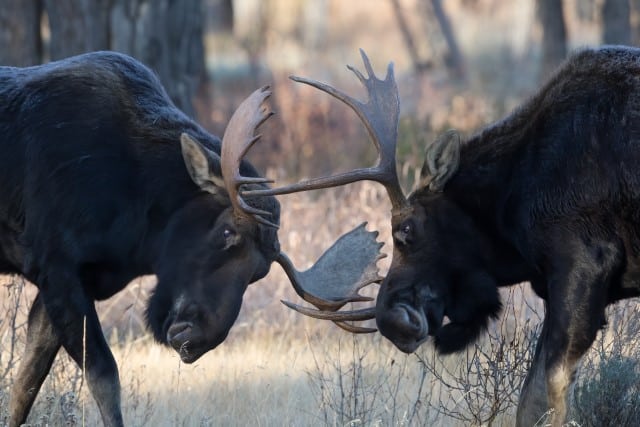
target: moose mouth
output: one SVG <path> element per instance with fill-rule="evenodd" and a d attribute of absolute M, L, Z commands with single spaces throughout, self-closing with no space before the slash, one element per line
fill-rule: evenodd
<path fill-rule="evenodd" d="M 401 351 L 407 353 L 412 353 L 423 343 L 428 339 L 429 333 L 429 327 L 426 316 L 422 310 L 417 310 L 409 305 L 404 303 L 400 303 L 385 311 L 380 313 L 376 316 L 376 320 L 378 328 L 382 334 L 388 339 Z"/>
<path fill-rule="evenodd" d="M 194 362 L 207 352 L 216 347 L 224 341 L 228 332 L 224 332 L 215 337 L 213 341 L 207 341 L 194 330 L 194 326 L 189 322 L 181 322 L 171 326 L 167 333 L 167 342 L 178 354 L 182 362 L 189 364 Z"/>
<path fill-rule="evenodd" d="M 185 341 L 178 347 L 173 347 L 178 353 L 182 362 L 189 364 L 194 362 L 201 357 L 204 353 L 204 351 L 195 351 L 190 347 L 191 341 Z"/>
<path fill-rule="evenodd" d="M 180 348 L 179 355 L 182 362 L 188 364 L 194 363 L 196 361 L 203 355 L 207 352 L 207 350 L 203 350 L 196 352 L 191 351 L 188 347 L 188 343 L 186 343 Z"/>

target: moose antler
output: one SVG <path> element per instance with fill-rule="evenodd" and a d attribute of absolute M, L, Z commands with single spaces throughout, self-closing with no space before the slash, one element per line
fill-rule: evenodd
<path fill-rule="evenodd" d="M 249 184 L 260 184 L 269 183 L 274 181 L 260 177 L 245 177 L 240 174 L 240 162 L 253 145 L 260 139 L 261 135 L 254 136 L 255 130 L 273 114 L 268 108 L 266 101 L 272 93 L 267 85 L 254 92 L 244 100 L 232 116 L 226 129 L 223 137 L 221 153 L 221 168 L 223 178 L 235 215 L 253 218 L 260 223 L 278 229 L 278 225 L 266 219 L 271 213 L 248 205 L 239 193 L 240 187 Z"/>
<path fill-rule="evenodd" d="M 377 232 L 366 232 L 364 223 L 337 240 L 319 259 L 311 268 L 303 272 L 297 271 L 285 253 L 280 252 L 276 260 L 284 269 L 297 293 L 305 300 L 316 306 L 320 310 L 315 310 L 282 301 L 287 305 L 304 314 L 314 317 L 332 320 L 339 326 L 353 333 L 375 332 L 376 329 L 360 327 L 343 322 L 373 319 L 375 315 L 371 308 L 337 313 L 336 311 L 349 302 L 370 301 L 371 298 L 362 296 L 357 292 L 363 287 L 381 280 L 376 265 L 377 261 L 385 256 L 379 252 L 383 244 L 376 241 Z M 274 113 L 268 110 L 266 102 L 271 93 L 266 86 L 254 92 L 240 105 L 231 118 L 223 137 L 221 153 L 221 165 L 223 180 L 235 213 L 239 217 L 257 221 L 266 226 L 278 228 L 277 224 L 265 219 L 269 212 L 249 206 L 240 194 L 240 189 L 243 185 L 268 183 L 273 181 L 259 177 L 245 177 L 240 174 L 240 162 L 253 145 L 259 140 L 260 135 L 254 136 L 255 130 Z"/>
<path fill-rule="evenodd" d="M 398 91 L 393 72 L 393 63 L 389 64 L 385 80 L 380 80 L 375 76 L 369 60 L 364 51 L 360 49 L 361 54 L 368 77 L 363 76 L 357 69 L 347 66 L 366 88 L 368 95 L 368 101 L 363 103 L 344 93 L 326 84 L 310 79 L 299 77 L 291 77 L 294 81 L 307 84 L 331 95 L 351 107 L 362 121 L 375 145 L 379 155 L 377 164 L 369 168 L 360 168 L 341 174 L 313 179 L 295 184 L 278 188 L 242 191 L 243 196 L 250 197 L 287 194 L 295 192 L 339 186 L 362 180 L 370 180 L 379 182 L 385 186 L 392 204 L 392 208 L 395 213 L 408 208 L 408 204 L 397 178 L 395 153 L 396 149 L 399 114 L 399 100 Z"/>
<path fill-rule="evenodd" d="M 310 309 L 286 301 L 282 301 L 286 306 L 306 315 L 320 319 L 331 320 L 343 329 L 356 333 L 376 332 L 376 329 L 360 327 L 344 323 L 346 321 L 357 321 L 373 319 L 375 315 L 375 307 L 350 311 L 336 311 L 349 302 L 371 301 L 372 298 L 360 295 L 359 290 L 368 285 L 382 281 L 375 263 L 387 255 L 379 253 L 383 244 L 376 241 L 378 233 L 365 231 L 365 222 L 337 240 L 318 260 L 312 267 L 303 272 L 298 271 L 283 252 L 277 260 L 287 274 L 299 296 L 308 302 L 316 306 L 319 310 Z"/>
<path fill-rule="evenodd" d="M 355 68 L 348 66 L 367 90 L 368 100 L 364 103 L 324 83 L 302 77 L 291 77 L 294 81 L 307 84 L 331 95 L 349 106 L 358 116 L 366 128 L 378 152 L 378 161 L 374 167 L 360 168 L 342 174 L 318 178 L 279 188 L 242 190 L 242 196 L 247 197 L 272 196 L 344 185 L 362 180 L 372 180 L 384 185 L 391 201 L 393 216 L 402 215 L 410 207 L 397 178 L 395 155 L 399 116 L 399 95 L 393 72 L 393 64 L 389 64 L 385 79 L 381 80 L 376 77 L 366 53 L 360 49 L 367 77 Z M 304 300 L 316 306 L 320 310 L 314 310 L 283 301 L 289 307 L 311 317 L 332 320 L 339 326 L 351 332 L 372 332 L 376 329 L 357 327 L 343 322 L 375 318 L 375 308 L 337 312 L 347 302 L 365 301 L 372 300 L 358 294 L 359 289 L 371 283 L 380 281 L 375 264 L 380 257 L 379 253 L 380 245 L 366 233 L 362 226 L 340 238 L 320 259 L 315 266 L 304 272 L 297 271 L 283 253 L 277 260 L 284 268 L 293 284 L 296 291 Z M 355 272 L 364 272 L 361 278 L 350 277 Z M 356 254 L 362 254 L 363 258 L 355 260 Z M 349 265 L 352 261 L 357 266 Z"/>
<path fill-rule="evenodd" d="M 349 106 L 358 116 L 363 123 L 378 152 L 378 161 L 374 167 L 360 168 L 341 174 L 313 179 L 278 188 L 242 190 L 243 197 L 272 196 L 344 185 L 362 180 L 371 180 L 381 183 L 386 189 L 392 204 L 392 215 L 402 215 L 410 207 L 398 181 L 395 157 L 399 116 L 399 95 L 393 72 L 393 64 L 389 64 L 385 79 L 381 80 L 376 77 L 366 53 L 360 49 L 367 77 L 355 68 L 348 66 L 367 90 L 368 100 L 364 103 L 324 83 L 302 77 L 291 77 L 294 81 L 307 84 L 331 95 Z M 315 310 L 282 301 L 289 307 L 311 317 L 332 320 L 339 326 L 351 332 L 372 332 L 376 329 L 357 327 L 343 322 L 347 320 L 365 320 L 375 317 L 375 308 L 343 312 L 336 311 L 348 302 L 371 300 L 358 294 L 360 288 L 374 282 L 380 281 L 375 264 L 380 257 L 378 253 L 380 246 L 374 241 L 373 246 L 366 242 L 365 234 L 356 229 L 336 242 L 318 262 L 316 266 L 305 272 L 298 272 L 284 254 L 277 261 L 284 267 L 298 294 L 303 298 L 320 309 Z M 364 259 L 356 261 L 357 268 L 347 265 L 355 255 L 365 251 L 367 247 L 374 247 Z M 374 275 L 364 273 L 362 279 L 353 281 L 353 277 L 348 277 L 351 272 L 368 270 L 368 265 L 373 265 Z M 332 277 L 337 282 L 330 285 Z M 333 275 L 326 274 L 333 269 Z M 341 277 L 339 272 L 343 272 L 345 277 Z"/>

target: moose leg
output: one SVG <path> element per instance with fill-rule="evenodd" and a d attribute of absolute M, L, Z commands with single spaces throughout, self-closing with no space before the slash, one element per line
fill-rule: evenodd
<path fill-rule="evenodd" d="M 49 371 L 61 344 L 59 339 L 51 324 L 39 294 L 32 304 L 29 315 L 25 350 L 18 373 L 13 384 L 10 402 L 10 418 L 9 427 L 19 426 L 24 423 L 40 388 Z"/>
<path fill-rule="evenodd" d="M 99 408 L 105 427 L 118 427 L 123 426 L 120 402 L 120 385 L 117 366 L 102 332 L 93 301 L 85 294 L 82 286 L 69 286 L 69 284 L 79 284 L 68 275 L 62 272 L 57 275 L 49 270 L 47 286 L 40 289 L 52 290 L 43 294 L 43 300 L 50 318 L 59 336 L 63 347 L 78 366 L 84 369 L 88 386 Z"/>
<path fill-rule="evenodd" d="M 620 254 L 615 246 L 602 242 L 598 245 L 593 239 L 588 246 L 579 241 L 567 246 L 572 250 L 571 255 L 565 257 L 556 255 L 555 273 L 551 277 L 548 287 L 548 295 L 543 332 L 537 345 L 535 359 L 523 391 L 523 396 L 518 409 L 518 425 L 533 425 L 542 414 L 539 410 L 544 377 L 548 408 L 552 408 L 551 423 L 553 427 L 562 425 L 567 415 L 567 396 L 569 388 L 573 382 L 578 362 L 594 341 L 598 331 L 605 322 L 605 309 L 607 302 L 607 293 L 611 278 L 618 270 Z"/>
<path fill-rule="evenodd" d="M 539 419 L 543 418 L 545 413 L 548 409 L 546 379 L 545 358 L 546 352 L 544 348 L 545 336 L 548 329 L 548 318 L 546 315 L 542 330 L 537 342 L 533 360 L 525 380 L 520 395 L 516 419 L 516 425 L 521 427 L 537 425 Z"/>
<path fill-rule="evenodd" d="M 552 426 L 560 426 L 564 423 L 567 413 L 567 397 L 569 389 L 574 380 L 578 363 L 583 355 L 588 351 L 595 338 L 599 329 L 604 323 L 606 295 L 590 295 L 584 299 L 574 294 L 574 298 L 567 299 L 563 307 L 558 309 L 567 321 L 552 325 L 545 343 L 546 351 L 546 358 L 545 363 L 548 401 L 550 407 L 554 409 L 552 416 Z"/>
<path fill-rule="evenodd" d="M 71 357 L 85 372 L 85 376 L 90 390 L 99 408 L 105 427 L 117 427 L 123 425 L 120 402 L 120 386 L 118 368 L 102 332 L 93 302 L 90 307 L 84 317 L 75 317 L 74 321 L 67 323 L 68 327 L 64 335 L 62 344 L 64 348 Z"/>
<path fill-rule="evenodd" d="M 572 305 L 565 305 L 561 310 L 566 321 L 562 322 L 554 321 L 549 309 L 546 315 L 542 333 L 538 340 L 535 356 L 523 387 L 518 407 L 516 426 L 538 425 L 540 420 L 544 418 L 550 409 L 551 426 L 556 427 L 562 426 L 568 413 L 567 404 L 567 395 L 570 387 L 574 380 L 577 365 L 580 359 L 589 349 L 595 338 L 601 322 L 594 322 L 594 318 L 601 319 L 600 315 L 604 316 L 604 305 L 601 298 L 597 303 L 600 307 L 593 307 L 594 311 L 579 311 L 575 313 L 570 313 Z M 593 313 L 593 317 L 587 313 Z"/>

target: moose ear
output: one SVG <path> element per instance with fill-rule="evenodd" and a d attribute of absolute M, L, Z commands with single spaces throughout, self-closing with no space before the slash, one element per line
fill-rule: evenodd
<path fill-rule="evenodd" d="M 421 171 L 420 184 L 420 188 L 427 186 L 431 192 L 441 192 L 448 181 L 455 173 L 458 170 L 460 157 L 460 137 L 457 131 L 450 130 L 441 136 L 433 143 L 428 146 L 426 150 L 425 160 Z"/>
<path fill-rule="evenodd" d="M 211 193 L 215 195 L 226 195 L 224 184 L 220 171 L 220 156 L 216 153 L 206 148 L 186 133 L 181 133 L 181 149 L 187 171 L 194 182 L 203 190 Z"/>

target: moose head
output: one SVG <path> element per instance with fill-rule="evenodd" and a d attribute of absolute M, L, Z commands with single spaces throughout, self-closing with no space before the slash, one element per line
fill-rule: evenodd
<path fill-rule="evenodd" d="M 272 115 L 266 102 L 271 93 L 265 86 L 251 94 L 233 114 L 223 137 L 220 156 L 186 133 L 181 134 L 182 155 L 190 177 L 201 190 L 201 196 L 186 205 L 170 221 L 158 271 L 158 285 L 151 299 L 147 313 L 148 322 L 157 340 L 170 345 L 177 351 L 184 362 L 193 362 L 206 352 L 223 342 L 237 317 L 248 285 L 266 276 L 273 261 L 277 262 L 284 268 L 296 291 L 305 299 L 327 310 L 337 310 L 349 302 L 371 299 L 357 294 L 360 288 L 379 280 L 375 263 L 381 257 L 375 232 L 366 232 L 363 224 L 341 238 L 306 272 L 297 271 L 287 255 L 281 251 L 277 236 L 280 208 L 275 198 L 270 196 L 244 200 L 240 190 L 265 188 L 269 180 L 254 175 L 241 159 L 261 137 L 254 135 L 256 129 Z M 340 326 L 356 332 L 358 328 L 335 319 Z"/>
<path fill-rule="evenodd" d="M 245 197 L 276 195 L 339 186 L 362 180 L 376 181 L 385 187 L 392 205 L 391 222 L 393 241 L 393 257 L 388 273 L 381 283 L 376 306 L 342 313 L 316 310 L 289 303 L 289 307 L 315 318 L 334 320 L 341 314 L 340 319 L 363 320 L 375 318 L 380 332 L 404 352 L 411 353 L 430 336 L 435 336 L 436 344 L 442 352 L 451 352 L 462 348 L 479 334 L 490 316 L 495 316 L 500 308 L 497 290 L 487 274 L 483 274 L 481 266 L 467 265 L 446 259 L 447 237 L 454 233 L 464 235 L 473 224 L 459 212 L 454 203 L 442 196 L 442 189 L 457 170 L 460 157 L 460 141 L 456 132 L 449 132 L 428 147 L 417 190 L 406 197 L 398 180 L 395 157 L 399 116 L 399 96 L 393 72 L 393 64 L 389 64 L 385 80 L 376 78 L 367 55 L 361 50 L 367 76 L 349 66 L 367 91 L 368 99 L 366 104 L 326 84 L 306 78 L 292 77 L 294 81 L 310 85 L 333 96 L 350 107 L 362 121 L 379 154 L 377 163 L 373 167 L 356 169 L 339 175 L 317 178 L 278 188 L 243 191 Z M 470 251 L 475 251 L 482 242 L 469 241 L 465 243 Z M 445 315 L 450 320 L 444 325 Z"/>

